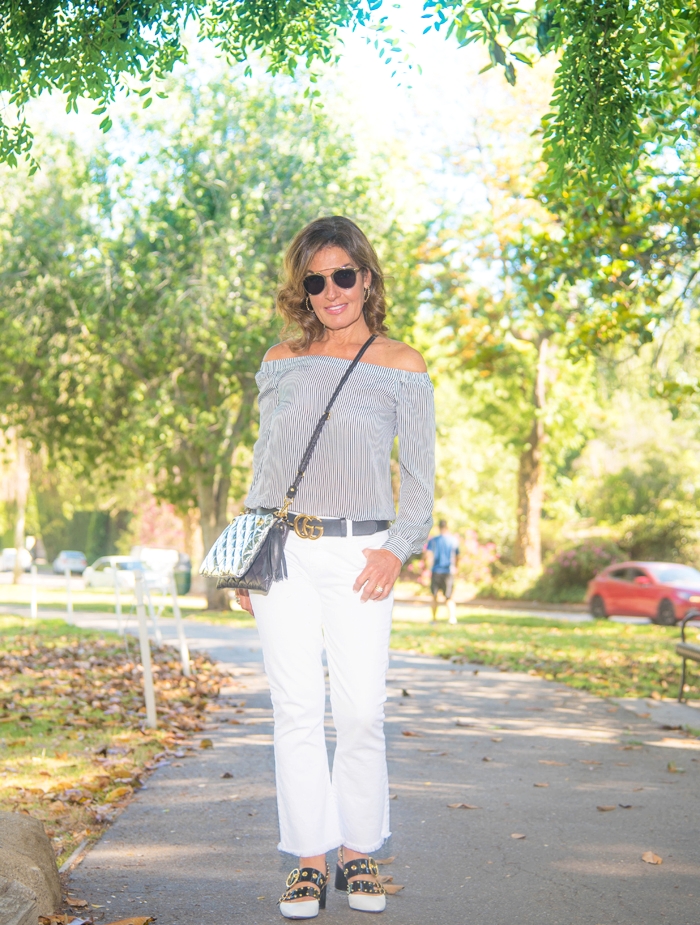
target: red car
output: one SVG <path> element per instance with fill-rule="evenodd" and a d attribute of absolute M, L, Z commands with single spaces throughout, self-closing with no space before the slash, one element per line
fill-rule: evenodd
<path fill-rule="evenodd" d="M 612 615 L 631 615 L 648 617 L 656 624 L 673 625 L 684 617 L 689 610 L 698 608 L 700 604 L 700 571 L 690 566 L 659 562 L 625 562 L 609 566 L 589 582 L 586 597 L 591 615 L 598 619 L 604 619 Z"/>

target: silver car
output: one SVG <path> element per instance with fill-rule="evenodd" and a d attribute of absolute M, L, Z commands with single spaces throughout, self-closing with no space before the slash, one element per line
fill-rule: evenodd
<path fill-rule="evenodd" d="M 83 580 L 86 588 L 113 588 L 118 580 L 120 589 L 131 590 L 135 587 L 135 578 L 137 573 L 141 573 L 149 586 L 157 584 L 158 576 L 148 569 L 144 567 L 144 563 L 137 559 L 129 556 L 118 556 L 105 556 L 98 559 L 83 572 Z"/>
<path fill-rule="evenodd" d="M 75 574 L 83 574 L 87 566 L 87 560 L 85 554 L 79 551 L 69 550 L 61 550 L 53 562 L 53 571 L 57 574 L 65 574 L 66 569 Z"/>

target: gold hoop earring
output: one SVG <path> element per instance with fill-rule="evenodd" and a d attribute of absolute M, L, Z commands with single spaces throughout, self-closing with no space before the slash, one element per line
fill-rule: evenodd
<path fill-rule="evenodd" d="M 365 291 L 365 293 L 363 303 L 367 303 L 371 293 L 371 288 L 368 287 Z"/>
<path fill-rule="evenodd" d="M 313 309 L 310 303 L 309 296 L 307 296 L 306 299 L 306 310 L 309 312 L 313 313 Z"/>

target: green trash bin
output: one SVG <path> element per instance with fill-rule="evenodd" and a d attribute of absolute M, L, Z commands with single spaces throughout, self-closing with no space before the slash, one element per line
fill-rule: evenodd
<path fill-rule="evenodd" d="M 188 593 L 191 587 L 191 572 L 192 570 L 190 556 L 180 552 L 177 565 L 174 567 L 173 572 L 178 595 L 184 595 Z"/>

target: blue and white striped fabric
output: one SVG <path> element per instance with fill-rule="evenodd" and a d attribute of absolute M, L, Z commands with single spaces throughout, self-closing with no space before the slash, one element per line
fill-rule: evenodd
<path fill-rule="evenodd" d="M 394 520 L 384 546 L 404 561 L 413 553 L 421 552 L 432 523 L 435 429 L 433 390 L 429 375 L 360 362 L 337 398 L 298 491 L 293 510 L 320 517 L 344 517 L 350 520 Z M 264 362 L 255 379 L 259 387 L 260 429 L 254 452 L 254 469 L 251 489 L 245 502 L 248 507 L 279 508 L 296 471 L 313 430 L 350 361 L 333 357 L 313 355 Z M 393 507 L 390 461 L 394 439 L 398 434 L 401 483 L 398 516 Z"/>

